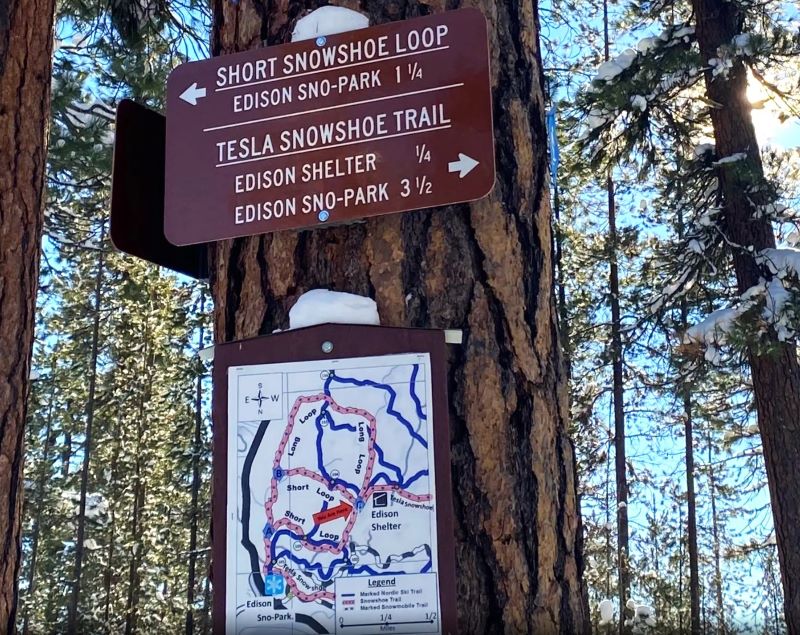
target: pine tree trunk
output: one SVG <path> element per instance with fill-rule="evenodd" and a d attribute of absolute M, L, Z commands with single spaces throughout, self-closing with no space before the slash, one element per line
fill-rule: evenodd
<path fill-rule="evenodd" d="M 71 431 L 64 431 L 64 443 L 61 454 L 61 476 L 65 481 L 69 475 L 70 467 L 70 463 L 72 456 L 72 436 Z M 69 404 L 67 404 L 67 408 L 69 408 Z"/>
<path fill-rule="evenodd" d="M 685 459 L 686 471 L 687 503 L 687 528 L 690 574 L 689 588 L 690 600 L 690 626 L 692 635 L 701 635 L 700 601 L 699 560 L 697 532 L 697 515 L 695 485 L 694 432 L 693 410 L 690 386 L 681 381 L 679 387 L 683 403 L 684 415 Z M 683 298 L 680 303 L 681 328 L 685 331 L 688 327 L 689 314 L 687 301 Z M 679 211 L 678 224 L 678 235 L 681 240 L 684 236 L 684 221 L 682 215 Z"/>
<path fill-rule="evenodd" d="M 18 600 L 18 580 L 20 564 L 20 536 L 22 497 L 23 435 L 33 337 L 35 299 L 38 281 L 47 128 L 49 112 L 54 0 L 7 0 L 0 4 L 0 352 L 0 501 L 0 632 L 13 632 Z"/>
<path fill-rule="evenodd" d="M 719 536 L 719 524 L 716 503 L 716 485 L 714 471 L 710 429 L 708 435 L 708 463 L 709 493 L 711 505 L 714 570 L 715 599 L 717 616 L 717 631 L 718 635 L 726 635 L 727 631 L 724 609 L 722 580 L 721 563 L 721 548 Z"/>
<path fill-rule="evenodd" d="M 37 481 L 35 499 L 32 505 L 26 500 L 26 506 L 33 510 L 33 521 L 30 542 L 30 547 L 28 567 L 28 575 L 25 607 L 22 630 L 22 635 L 28 635 L 31 603 L 34 599 L 36 580 L 36 568 L 41 527 L 41 519 L 45 506 L 44 500 L 46 483 L 51 475 L 51 458 L 50 453 L 52 449 L 55 436 L 52 431 L 53 413 L 55 402 L 55 363 L 53 363 L 50 380 L 51 384 L 45 431 L 45 438 L 42 451 L 41 466 Z"/>
<path fill-rule="evenodd" d="M 607 253 L 609 265 L 609 282 L 611 317 L 612 391 L 614 422 L 615 472 L 616 482 L 617 554 L 618 570 L 618 598 L 620 610 L 620 617 L 618 621 L 618 631 L 621 635 L 625 634 L 625 608 L 629 595 L 630 580 L 629 561 L 628 492 L 624 398 L 623 352 L 621 332 L 622 328 L 619 294 L 618 239 L 616 224 L 616 207 L 614 182 L 610 171 L 606 179 L 607 206 L 608 216 Z M 604 0 L 603 7 L 604 61 L 610 60 L 610 44 L 608 10 L 608 1 Z"/>
<path fill-rule="evenodd" d="M 137 631 L 138 609 L 140 591 L 139 584 L 139 564 L 143 547 L 142 541 L 141 516 L 144 499 L 144 489 L 139 453 L 137 453 L 134 481 L 134 506 L 132 511 L 131 532 L 133 543 L 133 549 L 130 555 L 128 578 L 128 592 L 125 616 L 125 635 L 131 635 Z"/>
<path fill-rule="evenodd" d="M 114 445 L 112 453 L 109 478 L 111 503 L 110 508 L 109 535 L 106 568 L 104 574 L 104 599 L 103 622 L 106 633 L 112 633 L 111 620 L 112 589 L 114 576 L 113 570 L 117 533 L 115 506 L 118 500 L 119 459 L 121 440 L 121 415 L 118 409 L 115 421 L 115 425 L 112 435 Z"/>
<path fill-rule="evenodd" d="M 609 280 L 611 315 L 612 391 L 613 401 L 616 492 L 618 575 L 618 593 L 620 609 L 620 618 L 624 617 L 624 608 L 629 597 L 630 578 L 629 563 L 628 493 L 624 397 L 623 352 L 621 332 L 622 328 L 619 297 L 618 240 L 616 225 L 616 212 L 613 179 L 609 176 L 607 180 L 608 214 L 609 227 L 608 236 Z M 618 632 L 622 635 L 625 631 L 624 619 L 619 619 Z"/>
<path fill-rule="evenodd" d="M 113 573 L 112 568 L 116 545 L 116 516 L 113 510 L 111 510 L 109 528 L 110 534 L 107 555 L 107 561 L 106 570 L 104 574 L 104 598 L 103 621 L 104 627 L 106 634 L 114 632 L 110 625 L 111 607 L 112 597 L 111 597 Z"/>
<path fill-rule="evenodd" d="M 199 513 L 198 503 L 201 483 L 200 464 L 200 454 L 202 447 L 202 423 L 203 376 L 204 370 L 202 364 L 198 359 L 198 370 L 195 388 L 194 419 L 194 432 L 192 460 L 192 483 L 191 487 L 189 559 L 187 589 L 187 607 L 185 627 L 185 634 L 190 635 L 194 634 L 194 608 L 196 584 L 197 544 Z M 203 346 L 205 331 L 202 323 L 199 330 L 198 352 Z M 205 308 L 205 293 L 201 294 L 199 313 L 203 315 Z"/>
<path fill-rule="evenodd" d="M 102 249 L 98 253 L 97 267 L 95 280 L 92 331 L 86 412 L 86 424 L 82 451 L 83 455 L 80 486 L 80 494 L 77 524 L 72 593 L 68 610 L 67 629 L 69 633 L 76 633 L 78 629 L 80 594 L 86 522 L 86 505 L 92 448 L 93 428 L 95 409 L 95 399 L 99 343 L 99 335 L 105 255 Z M 105 236 L 105 227 L 103 227 L 100 244 L 103 245 Z"/>
<path fill-rule="evenodd" d="M 566 296 L 566 289 L 563 257 L 564 233 L 562 228 L 560 210 L 560 196 L 556 174 L 550 174 L 553 181 L 554 250 L 554 263 L 556 294 L 556 302 L 560 333 L 561 337 L 560 342 L 568 380 L 571 377 L 571 334 L 569 326 L 568 311 Z"/>
<path fill-rule="evenodd" d="M 574 452 L 566 433 L 567 417 L 565 379 L 554 312 L 552 250 L 548 194 L 543 92 L 536 3 L 517 0 L 501 3 L 482 0 L 471 4 L 483 10 L 489 22 L 495 117 L 498 181 L 491 197 L 469 205 L 399 214 L 319 231 L 287 232 L 219 243 L 211 249 L 216 340 L 231 341 L 287 327 L 287 311 L 300 294 L 314 287 L 331 288 L 375 297 L 384 325 L 464 329 L 465 342 L 450 350 L 449 379 L 460 633 L 578 633 L 588 631 L 588 612 L 582 584 L 581 529 L 576 491 Z M 215 0 L 212 52 L 221 54 L 287 40 L 292 26 L 288 18 L 317 3 L 292 0 L 281 2 Z M 459 3 L 367 0 L 347 4 L 368 13 L 374 23 L 402 19 L 454 7 Z"/>
<path fill-rule="evenodd" d="M 683 633 L 684 615 L 683 595 L 684 587 L 684 528 L 682 511 L 682 507 L 678 505 L 679 524 L 678 522 L 679 531 L 678 550 L 679 548 L 678 559 L 678 601 L 679 633 Z"/>
<path fill-rule="evenodd" d="M 690 626 L 692 635 L 701 635 L 699 568 L 696 511 L 696 503 L 694 477 L 693 419 L 692 404 L 690 395 L 687 388 L 684 388 L 683 400 L 685 424 L 685 449 L 687 500 L 687 517 L 688 525 L 687 529 L 690 575 L 689 591 L 690 595 Z"/>
<path fill-rule="evenodd" d="M 784 591 L 786 619 L 789 633 L 800 633 L 800 529 L 800 472 L 796 469 L 800 453 L 800 374 L 795 343 L 782 343 L 773 341 L 774 351 L 766 353 L 751 349 L 748 354 L 770 491 Z M 718 157 L 745 152 L 747 159 L 721 171 L 720 181 L 724 199 L 721 227 L 730 244 L 742 246 L 732 248 L 732 258 L 739 291 L 743 292 L 756 284 L 762 275 L 753 253 L 776 245 L 769 219 L 757 214 L 750 201 L 759 199 L 747 188 L 763 183 L 763 168 L 746 95 L 747 76 L 745 66 L 737 59 L 726 77 L 713 77 L 711 71 L 706 71 L 707 96 L 721 106 L 710 109 Z M 697 22 L 697 38 L 704 61 L 717 56 L 717 47 L 729 44 L 741 30 L 738 3 L 722 0 L 692 0 Z M 749 173 L 742 176 L 742 166 Z"/>
<path fill-rule="evenodd" d="M 209 635 L 211 632 L 211 597 L 210 574 L 211 567 L 210 556 L 208 554 L 205 568 L 206 572 L 205 580 L 203 589 L 203 608 L 200 616 L 199 625 L 199 632 L 203 635 Z M 205 553 L 210 554 L 210 550 Z"/>
<path fill-rule="evenodd" d="M 138 619 L 138 608 L 140 597 L 140 581 L 139 570 L 142 559 L 144 546 L 143 542 L 142 517 L 145 499 L 145 489 L 143 469 L 143 453 L 145 405 L 149 400 L 151 392 L 152 364 L 152 357 L 149 351 L 148 324 L 146 321 L 143 337 L 145 343 L 143 357 L 145 361 L 144 376 L 146 380 L 146 384 L 141 390 L 136 421 L 136 453 L 133 482 L 134 501 L 131 519 L 131 537 L 133 544 L 133 548 L 130 558 L 128 577 L 128 591 L 125 615 L 125 635 L 131 635 L 138 631 L 137 623 Z"/>

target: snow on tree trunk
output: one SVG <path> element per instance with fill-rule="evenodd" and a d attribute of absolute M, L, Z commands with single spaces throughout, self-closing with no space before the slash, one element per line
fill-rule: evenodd
<path fill-rule="evenodd" d="M 576 492 L 574 452 L 566 433 L 567 415 L 564 370 L 560 354 L 553 299 L 553 273 L 541 65 L 535 4 L 514 0 L 500 4 L 483 0 L 471 4 L 483 10 L 489 22 L 497 146 L 498 182 L 490 197 L 472 204 L 393 215 L 320 231 L 285 232 L 219 243 L 211 248 L 216 340 L 228 341 L 287 328 L 287 312 L 301 294 L 312 288 L 326 288 L 374 297 L 383 325 L 465 329 L 465 344 L 449 349 L 449 384 L 460 633 L 579 633 L 588 631 L 588 611 L 582 585 L 581 529 Z M 287 41 L 294 27 L 290 18 L 317 4 L 290 0 L 280 3 L 215 0 L 212 48 L 216 55 Z M 409 0 L 388 3 L 350 0 L 346 5 L 369 15 L 372 23 L 409 18 L 446 9 L 442 0 L 427 4 Z"/>
<path fill-rule="evenodd" d="M 786 621 L 790 633 L 800 633 L 800 536 L 800 474 L 796 468 L 800 450 L 800 375 L 795 344 L 775 341 L 771 352 L 748 351 L 770 493 L 784 588 Z M 744 247 L 733 247 L 733 263 L 740 294 L 757 284 L 762 274 L 754 254 L 776 245 L 769 219 L 755 215 L 747 190 L 749 185 L 758 183 L 764 175 L 746 93 L 747 76 L 745 66 L 737 58 L 726 74 L 715 75 L 708 69 L 705 79 L 709 98 L 721 106 L 710 110 L 718 156 L 729 157 L 745 154 L 745 160 L 721 167 L 720 181 L 724 199 L 722 228 L 731 244 Z M 692 0 L 697 22 L 697 37 L 701 53 L 705 60 L 716 58 L 718 47 L 731 43 L 741 28 L 737 3 L 720 0 Z M 735 166 L 745 164 L 748 176 L 744 176 Z"/>
<path fill-rule="evenodd" d="M 49 109 L 54 0 L 11 0 L 0 5 L 0 534 L 0 632 L 13 633 L 17 606 L 17 582 L 20 564 L 21 478 L 23 458 L 22 448 L 34 321 L 34 312 L 42 222 L 42 204 L 46 150 L 45 135 Z"/>

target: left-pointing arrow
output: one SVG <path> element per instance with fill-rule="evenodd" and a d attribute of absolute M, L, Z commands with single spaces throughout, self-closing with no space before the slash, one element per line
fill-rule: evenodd
<path fill-rule="evenodd" d="M 197 83 L 195 82 L 186 89 L 180 96 L 181 99 L 192 105 L 197 105 L 198 99 L 206 97 L 206 88 L 202 87 L 198 87 Z"/>

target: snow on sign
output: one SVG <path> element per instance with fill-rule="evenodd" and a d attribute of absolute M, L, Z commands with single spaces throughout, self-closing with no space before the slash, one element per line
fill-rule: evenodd
<path fill-rule="evenodd" d="M 363 635 L 384 632 L 413 634 L 453 632 L 454 588 L 447 418 L 436 405 L 439 364 L 443 364 L 443 333 L 428 331 L 409 334 L 409 329 L 327 325 L 225 346 L 236 354 L 253 345 L 275 350 L 301 350 L 300 361 L 264 361 L 264 355 L 245 355 L 245 362 L 230 355 L 215 359 L 215 380 L 226 385 L 225 529 L 224 555 L 215 547 L 215 579 L 225 579 L 224 597 L 215 599 L 215 618 L 227 634 L 277 633 Z M 385 352 L 394 332 L 395 343 L 417 335 L 438 342 L 430 351 L 412 347 L 413 352 Z M 349 356 L 358 347 L 381 341 L 382 354 Z M 216 366 L 221 361 L 227 374 L 224 378 Z M 220 556 L 224 561 L 224 573 L 218 568 Z M 216 455 L 215 473 L 222 468 Z"/>
<path fill-rule="evenodd" d="M 477 9 L 464 9 L 185 64 L 176 68 L 168 78 L 165 184 L 165 236 L 178 246 L 293 228 L 317 226 L 395 212 L 480 199 L 492 189 L 495 180 L 494 147 L 486 19 Z"/>

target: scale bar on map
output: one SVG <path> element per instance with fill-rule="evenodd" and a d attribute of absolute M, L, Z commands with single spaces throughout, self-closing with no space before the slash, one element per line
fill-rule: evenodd
<path fill-rule="evenodd" d="M 384 622 L 362 623 L 346 624 L 348 623 L 340 623 L 339 628 L 357 627 L 386 626 L 412 625 L 417 624 L 431 624 L 435 623 L 435 620 L 419 620 L 417 621 L 396 621 Z"/>

